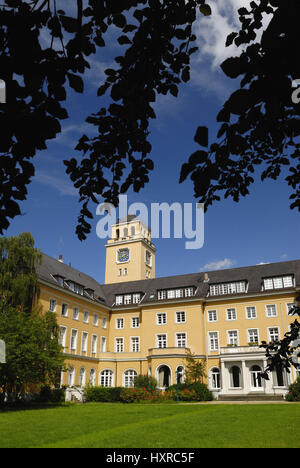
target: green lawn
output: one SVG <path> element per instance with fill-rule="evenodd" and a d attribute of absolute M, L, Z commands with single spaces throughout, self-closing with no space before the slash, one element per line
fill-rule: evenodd
<path fill-rule="evenodd" d="M 51 447 L 101 448 L 193 448 L 216 447 L 260 447 L 279 447 L 300 448 L 300 405 L 296 403 L 284 404 L 234 405 L 230 404 L 180 405 L 155 404 L 151 405 L 133 404 L 129 405 L 104 403 L 91 403 L 83 405 L 75 405 L 53 408 L 4 412 L 0 413 L 0 448 Z"/>

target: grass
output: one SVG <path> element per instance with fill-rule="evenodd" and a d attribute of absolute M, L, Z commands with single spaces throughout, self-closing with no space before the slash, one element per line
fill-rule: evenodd
<path fill-rule="evenodd" d="M 299 448 L 300 405 L 296 403 L 285 404 L 233 405 L 229 404 L 179 405 L 156 404 L 151 405 L 133 404 L 129 405 L 104 403 L 91 403 L 83 405 L 74 405 L 51 408 L 4 412 L 0 413 L 0 448 L 146 448 L 236 448 Z"/>

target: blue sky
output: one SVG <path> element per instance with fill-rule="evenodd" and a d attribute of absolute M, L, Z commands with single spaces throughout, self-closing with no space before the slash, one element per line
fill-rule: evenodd
<path fill-rule="evenodd" d="M 216 131 L 216 116 L 224 101 L 239 84 L 224 77 L 218 65 L 235 50 L 223 47 L 227 34 L 236 29 L 235 8 L 248 4 L 247 0 L 228 0 L 225 5 L 221 0 L 215 0 L 212 18 L 201 18 L 197 26 L 199 52 L 194 58 L 191 82 L 181 87 L 178 98 L 160 96 L 155 106 L 157 118 L 151 125 L 152 158 L 155 164 L 150 183 L 138 195 L 129 190 L 127 202 L 143 202 L 149 207 L 152 202 L 167 202 L 194 203 L 192 182 L 188 180 L 182 184 L 178 183 L 181 165 L 197 147 L 193 140 L 198 125 L 207 125 L 212 139 Z M 62 161 L 72 157 L 81 158 L 81 153 L 74 151 L 78 138 L 84 133 L 91 135 L 93 128 L 84 121 L 86 117 L 103 105 L 102 98 L 97 98 L 96 93 L 104 77 L 103 70 L 112 65 L 113 57 L 119 54 L 112 34 L 107 49 L 91 59 L 92 70 L 88 73 L 84 96 L 70 92 L 67 108 L 71 117 L 63 122 L 63 132 L 56 140 L 49 142 L 47 150 L 39 153 L 35 159 L 36 173 L 29 187 L 27 200 L 21 205 L 23 215 L 13 220 L 5 235 L 10 236 L 25 231 L 31 232 L 35 238 L 36 246 L 49 255 L 55 257 L 62 253 L 65 262 L 90 275 L 100 282 L 104 282 L 105 260 L 105 241 L 96 236 L 96 227 L 99 217 L 95 215 L 91 232 L 86 241 L 80 242 L 74 233 L 80 208 L 76 191 L 66 175 Z M 263 262 L 275 262 L 300 258 L 299 240 L 300 236 L 300 217 L 298 212 L 290 210 L 289 196 L 291 192 L 284 180 L 261 182 L 258 176 L 256 182 L 252 187 L 250 195 L 237 204 L 230 200 L 221 201 L 212 206 L 205 215 L 205 236 L 203 248 L 196 250 L 185 250 L 186 239 L 154 239 L 157 250 L 157 276 L 181 274 L 205 270 L 251 265 Z M 91 209 L 96 213 L 96 204 Z"/>

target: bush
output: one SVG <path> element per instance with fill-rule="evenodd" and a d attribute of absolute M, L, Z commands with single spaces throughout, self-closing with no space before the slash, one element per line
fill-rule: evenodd
<path fill-rule="evenodd" d="M 110 388 L 99 386 L 100 387 L 87 386 L 85 389 L 86 402 L 110 402 L 111 400 L 111 395 Z"/>
<path fill-rule="evenodd" d="M 162 392 L 158 390 L 153 390 L 150 392 L 145 388 L 124 388 L 121 392 L 121 401 L 125 403 L 137 403 L 141 402 L 146 403 L 157 403 L 170 402 L 174 400 L 174 396 L 172 392 Z"/>
<path fill-rule="evenodd" d="M 121 401 L 121 393 L 123 389 L 122 387 L 111 387 L 113 388 L 109 388 L 110 392 L 110 401 L 113 402 L 117 402 Z"/>
<path fill-rule="evenodd" d="M 144 388 L 149 392 L 156 390 L 157 386 L 157 382 L 155 378 L 145 375 L 140 375 L 134 378 L 134 388 Z"/>
<path fill-rule="evenodd" d="M 185 383 L 179 383 L 178 386 L 176 384 L 169 387 L 166 391 L 175 393 L 175 399 L 177 399 L 177 388 L 179 395 L 179 400 L 184 401 L 189 401 L 193 400 L 198 401 L 212 401 L 214 398 L 212 392 L 208 389 L 207 385 L 203 383 L 196 382 L 191 384 Z"/>
<path fill-rule="evenodd" d="M 285 396 L 286 401 L 300 401 L 300 376 L 299 376 L 296 381 L 289 386 L 289 390 L 287 394 Z"/>
<path fill-rule="evenodd" d="M 195 391 L 195 392 L 197 396 L 197 401 L 212 401 L 214 398 L 212 393 L 208 388 L 206 384 L 198 382 L 196 382 L 189 385 L 189 389 Z"/>
<path fill-rule="evenodd" d="M 39 402 L 48 403 L 48 402 L 55 403 L 60 403 L 65 401 L 65 389 L 64 387 L 60 388 L 52 388 L 49 386 L 45 386 L 41 388 L 39 395 L 37 399 Z"/>

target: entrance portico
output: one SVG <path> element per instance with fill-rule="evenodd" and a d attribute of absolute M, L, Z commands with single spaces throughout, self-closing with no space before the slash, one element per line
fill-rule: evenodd
<path fill-rule="evenodd" d="M 289 379 L 286 372 L 278 371 L 273 371 L 269 376 L 269 380 L 261 378 L 260 374 L 267 366 L 267 361 L 264 350 L 256 346 L 248 346 L 244 347 L 224 347 L 220 349 L 221 377 L 221 387 L 217 396 L 229 395 L 233 396 L 242 395 L 284 395 L 287 391 L 289 383 Z"/>

